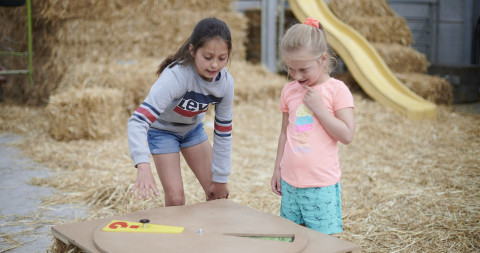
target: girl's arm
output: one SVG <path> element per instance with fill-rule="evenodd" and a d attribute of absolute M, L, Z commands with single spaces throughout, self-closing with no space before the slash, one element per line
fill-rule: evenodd
<path fill-rule="evenodd" d="M 333 115 L 327 110 L 323 104 L 321 94 L 316 91 L 312 88 L 308 86 L 304 85 L 304 87 L 307 91 L 307 92 L 304 98 L 305 103 L 324 127 L 329 134 L 336 139 L 344 144 L 349 144 L 353 139 L 355 127 L 354 112 L 353 108 L 345 108 L 335 111 Z"/>
<path fill-rule="evenodd" d="M 142 200 L 142 194 L 145 195 L 146 199 L 150 199 L 150 190 L 153 192 L 154 196 L 158 196 L 159 194 L 153 175 L 151 172 L 151 168 L 149 163 L 141 163 L 137 165 L 137 179 L 135 184 L 131 191 L 132 194 L 135 193 L 136 189 L 138 189 L 138 198 Z"/>
<path fill-rule="evenodd" d="M 226 75 L 227 80 L 225 84 L 226 93 L 221 102 L 215 106 L 215 116 L 213 140 L 212 159 L 212 163 L 211 167 L 212 173 L 212 183 L 209 189 L 207 198 L 208 200 L 228 198 L 229 194 L 229 190 L 227 184 L 229 176 L 231 172 L 232 133 L 233 108 L 234 92 L 234 80 L 225 70 L 221 73 Z"/>
<path fill-rule="evenodd" d="M 137 170 L 137 177 L 136 182 L 132 190 L 133 194 L 138 188 L 138 198 L 141 199 L 143 194 L 148 199 L 150 196 L 150 190 L 153 191 L 154 196 L 158 196 L 158 192 L 155 181 L 152 174 L 150 164 L 150 151 L 147 142 L 147 133 L 151 125 L 156 121 L 159 116 L 173 99 L 180 96 L 184 90 L 182 83 L 171 83 L 180 80 L 174 76 L 171 71 L 166 70 L 155 82 L 146 98 L 133 113 L 127 123 L 127 131 L 130 155 Z"/>
<path fill-rule="evenodd" d="M 228 178 L 231 172 L 231 162 L 232 142 L 233 112 L 234 90 L 234 80 L 225 70 L 221 73 L 226 75 L 227 80 L 224 84 L 225 94 L 221 102 L 215 105 L 215 114 L 212 156 L 212 181 L 218 183 L 228 183 Z"/>
<path fill-rule="evenodd" d="M 274 171 L 271 182 L 272 191 L 277 195 L 281 195 L 281 178 L 280 163 L 282 159 L 284 153 L 285 145 L 287 138 L 286 132 L 288 124 L 288 120 L 289 114 L 285 112 L 284 112 L 282 116 L 282 123 L 281 130 L 278 143 L 276 159 L 275 164 Z"/>

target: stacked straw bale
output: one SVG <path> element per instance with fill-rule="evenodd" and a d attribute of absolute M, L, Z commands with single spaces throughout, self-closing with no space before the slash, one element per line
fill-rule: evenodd
<path fill-rule="evenodd" d="M 387 2 L 383 0 L 331 0 L 328 4 L 330 8 L 334 11 L 337 16 L 344 20 L 348 19 L 350 17 L 362 16 L 369 17 L 379 17 L 394 16 L 395 12 L 391 9 Z"/>
<path fill-rule="evenodd" d="M 404 45 L 411 45 L 413 42 L 413 37 L 410 30 L 407 25 L 406 21 L 392 10 L 386 1 L 382 0 L 361 0 L 357 1 L 353 0 L 332 0 L 328 5 L 331 10 L 342 20 L 354 28 L 368 40 L 373 42 L 382 43 L 396 43 Z"/>
<path fill-rule="evenodd" d="M 406 46 L 412 45 L 413 41 L 413 36 L 407 24 L 405 19 L 397 16 L 367 17 L 359 16 L 354 16 L 349 18 L 348 19 L 348 23 L 356 30 L 361 34 L 369 41 L 374 41 L 378 43 L 394 43 Z"/>
<path fill-rule="evenodd" d="M 83 139 L 96 139 L 105 138 L 113 135 L 121 124 L 126 124 L 121 119 L 122 93 L 116 89 L 96 87 L 94 88 L 87 88 L 83 90 L 74 89 L 51 96 L 50 101 L 46 108 L 49 117 L 50 133 L 56 140 L 61 140 L 65 141 Z"/>
<path fill-rule="evenodd" d="M 289 82 L 286 77 L 271 73 L 264 65 L 253 65 L 243 61 L 234 61 L 228 68 L 229 73 L 231 73 L 235 81 L 235 102 L 243 102 L 264 101 L 268 99 L 279 99 L 283 85 Z"/>
<path fill-rule="evenodd" d="M 235 59 L 245 59 L 245 32 L 247 24 L 246 18 L 239 14 L 230 10 L 231 0 L 220 1 L 194 0 L 175 1 L 171 0 L 157 1 L 153 0 L 131 1 L 125 0 L 113 1 L 82 1 L 48 0 L 34 2 L 32 6 L 34 49 L 35 87 L 28 86 L 28 80 L 24 77 L 13 78 L 5 87 L 5 97 L 21 102 L 36 104 L 46 103 L 50 94 L 60 92 L 73 86 L 83 86 L 83 83 L 76 83 L 69 79 L 69 75 L 83 76 L 83 79 L 93 80 L 91 73 L 98 70 L 85 68 L 87 66 L 104 65 L 103 69 L 108 72 L 108 66 L 119 60 L 128 61 L 151 57 L 161 60 L 169 54 L 173 54 L 188 37 L 196 23 L 201 19 L 207 17 L 216 17 L 225 21 L 231 29 Z M 0 7 L 0 23 L 5 24 L 4 33 L 18 41 L 26 41 L 26 7 L 10 8 Z M 84 73 L 78 73 L 75 67 L 82 64 Z M 128 78 L 115 85 L 120 86 L 129 82 Z M 92 83 L 92 86 L 100 86 L 106 83 Z M 20 50 L 26 51 L 26 45 L 21 45 Z M 150 69 L 150 73 L 155 73 L 155 69 Z"/>
<path fill-rule="evenodd" d="M 428 76 L 428 81 L 437 85 L 425 85 L 425 75 L 417 73 L 411 73 L 405 74 L 397 73 L 396 77 L 405 84 L 406 88 L 407 87 L 422 97 L 437 104 L 450 104 L 452 96 L 445 96 L 445 94 L 451 93 L 451 87 L 449 82 L 445 79 L 438 76 Z"/>
<path fill-rule="evenodd" d="M 362 34 L 374 47 L 390 69 L 392 70 L 398 79 L 414 92 L 424 98 L 434 103 L 441 104 L 451 104 L 452 100 L 452 95 L 450 83 L 446 80 L 437 76 L 430 76 L 426 74 L 427 69 L 430 64 L 424 55 L 410 47 L 413 42 L 413 37 L 405 19 L 399 16 L 393 11 L 385 0 L 333 0 L 328 3 L 330 8 L 339 18 Z M 343 80 L 352 81 L 346 75 L 339 75 L 338 78 Z"/>
<path fill-rule="evenodd" d="M 392 70 L 397 73 L 426 73 L 429 63 L 425 55 L 410 47 L 406 47 L 399 44 L 391 43 L 393 44 L 381 43 L 372 43 L 372 44 L 382 58 L 389 67 Z"/>
<path fill-rule="evenodd" d="M 110 1 L 82 1 L 48 0 L 32 3 L 35 61 L 35 86 L 29 86 L 26 77 L 12 77 L 4 88 L 4 96 L 9 99 L 24 103 L 37 104 L 54 103 L 75 93 L 75 88 L 82 96 L 81 101 L 97 101 L 95 93 L 84 91 L 90 88 L 99 88 L 116 89 L 125 95 L 108 98 L 120 100 L 110 102 L 116 105 L 120 103 L 120 110 L 129 113 L 136 109 L 148 92 L 149 88 L 156 78 L 155 72 L 161 61 L 169 55 L 173 54 L 190 35 L 196 23 L 205 17 L 216 17 L 226 22 L 231 31 L 233 47 L 232 58 L 240 61 L 245 59 L 245 47 L 247 20 L 244 16 L 230 10 L 231 1 L 184 0 L 178 1 L 171 0 L 157 1 L 153 0 L 131 1 L 126 0 Z M 13 8 L 0 8 L 0 21 L 5 25 L 5 34 L 17 41 L 26 41 L 25 23 L 26 15 L 25 7 Z M 53 120 L 51 132 L 57 139 L 102 138 L 106 135 L 92 124 L 86 131 L 71 130 L 70 127 L 56 126 L 57 122 Z M 68 105 L 51 104 L 50 109 L 55 108 L 57 115 L 66 115 L 81 118 L 83 112 L 87 112 L 90 108 L 79 108 L 71 112 Z M 14 50 L 26 50 L 24 45 L 20 45 Z M 87 105 L 76 101 L 76 106 Z M 49 100 L 50 95 L 58 96 Z M 107 129 L 115 126 L 109 125 Z"/>

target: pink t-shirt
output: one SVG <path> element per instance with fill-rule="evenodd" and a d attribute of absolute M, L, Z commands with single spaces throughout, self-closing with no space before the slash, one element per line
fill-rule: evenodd
<path fill-rule="evenodd" d="M 289 184 L 300 188 L 329 186 L 339 182 L 341 174 L 338 156 L 337 140 L 330 136 L 311 111 L 303 102 L 303 98 L 307 91 L 296 81 L 286 84 L 281 95 L 280 110 L 289 114 L 288 125 L 286 131 L 287 139 L 283 156 L 280 165 L 282 178 Z M 353 98 L 351 93 L 348 88 L 342 81 L 330 77 L 330 79 L 319 85 L 312 87 L 322 95 L 323 103 L 330 113 L 333 115 L 336 110 L 354 107 Z"/>

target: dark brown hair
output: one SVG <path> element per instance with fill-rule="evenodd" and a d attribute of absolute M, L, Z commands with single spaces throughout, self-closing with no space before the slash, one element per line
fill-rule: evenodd
<path fill-rule="evenodd" d="M 193 50 L 195 53 L 197 49 L 201 47 L 208 41 L 215 38 L 219 38 L 224 40 L 228 47 L 228 51 L 229 57 L 232 49 L 231 35 L 230 31 L 226 23 L 216 18 L 205 18 L 197 23 L 191 35 L 178 50 L 175 54 L 167 57 L 160 65 L 157 71 L 157 75 L 160 75 L 167 66 L 172 67 L 178 64 L 187 65 L 193 63 L 193 56 L 190 54 L 189 47 L 191 44 L 193 46 Z"/>

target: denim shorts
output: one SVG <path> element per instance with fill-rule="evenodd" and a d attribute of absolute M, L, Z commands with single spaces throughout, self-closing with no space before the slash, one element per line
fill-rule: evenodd
<path fill-rule="evenodd" d="M 331 234 L 343 232 L 341 201 L 341 190 L 340 183 L 330 186 L 323 187 L 301 188 L 294 187 L 287 183 L 282 178 L 281 182 L 282 194 L 280 215 L 298 224 L 305 224 L 306 227 L 319 231 L 326 234 Z"/>
<path fill-rule="evenodd" d="M 147 134 L 149 147 L 152 154 L 159 154 L 176 153 L 180 152 L 180 149 L 191 147 L 199 144 L 203 142 L 208 139 L 208 137 L 203 127 L 203 123 L 200 123 L 186 134 L 184 136 L 168 131 L 152 128 L 150 128 Z"/>

